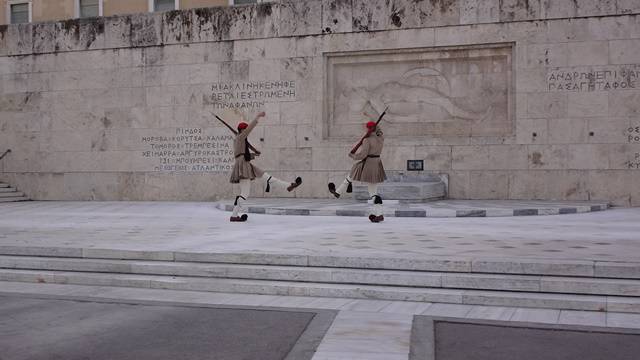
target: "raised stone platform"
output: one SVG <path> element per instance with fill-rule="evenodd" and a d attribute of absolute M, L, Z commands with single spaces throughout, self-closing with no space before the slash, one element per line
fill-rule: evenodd
<path fill-rule="evenodd" d="M 424 217 L 431 218 L 454 217 L 501 217 L 569 214 L 584 213 L 607 210 L 609 206 L 604 202 L 535 201 L 499 200 L 443 200 L 426 203 L 405 203 L 397 201 L 386 201 L 384 213 L 385 217 Z M 367 216 L 369 212 L 369 204 L 361 201 L 342 199 L 336 200 L 314 199 L 284 198 L 266 198 L 262 199 L 250 199 L 245 206 L 249 213 L 276 215 L 344 216 Z M 233 210 L 233 203 L 229 201 L 222 201 L 215 204 L 218 209 L 228 211 Z"/>
<path fill-rule="evenodd" d="M 215 210 L 210 203 L 44 202 L 4 204 L 0 209 L 0 292 L 10 282 L 61 284 L 247 294 L 302 296 L 393 301 L 440 302 L 459 305 L 480 305 L 640 313 L 640 251 L 638 209 L 618 209 L 590 214 L 525 218 L 427 219 L 400 218 L 373 225 L 365 219 L 254 215 L 245 224 L 229 223 L 227 213 Z"/>
<path fill-rule="evenodd" d="M 403 203 L 417 203 L 443 199 L 447 196 L 447 179 L 445 175 L 441 176 L 428 174 L 420 175 L 392 174 L 388 174 L 388 179 L 384 183 L 380 184 L 378 190 L 380 195 L 387 200 L 396 200 Z M 365 201 L 369 199 L 369 194 L 366 186 L 354 183 L 353 199 Z"/>

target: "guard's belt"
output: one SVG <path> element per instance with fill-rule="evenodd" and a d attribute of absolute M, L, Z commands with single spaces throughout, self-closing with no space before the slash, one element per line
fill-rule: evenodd
<path fill-rule="evenodd" d="M 367 158 L 380 158 L 380 155 L 367 155 Z"/>

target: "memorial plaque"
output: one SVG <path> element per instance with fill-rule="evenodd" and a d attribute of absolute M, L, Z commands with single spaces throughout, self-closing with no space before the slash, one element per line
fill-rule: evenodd
<path fill-rule="evenodd" d="M 548 70 L 547 81 L 548 90 L 552 92 L 583 92 L 604 91 L 627 90 L 638 90 L 640 87 L 640 65 L 636 64 L 630 65 L 615 65 L 605 66 L 558 68 Z"/>
<path fill-rule="evenodd" d="M 511 105 L 512 85 L 512 46 L 501 45 L 391 51 L 339 53 L 327 55 L 325 138 L 353 137 L 361 134 L 365 112 L 374 118 L 387 107 L 389 107 L 383 126 L 386 135 L 397 136 L 427 136 L 436 137 L 459 136 L 504 136 L 512 133 Z"/>
<path fill-rule="evenodd" d="M 170 130 L 162 131 L 146 136 L 142 136 L 141 141 L 145 148 L 142 152 L 142 156 L 146 161 L 149 170 L 159 172 L 183 172 L 212 173 L 227 172 L 231 171 L 234 162 L 233 149 L 233 141 L 234 137 L 227 129 L 217 128 L 208 129 L 196 128 L 178 128 Z"/>
<path fill-rule="evenodd" d="M 213 106 L 214 110 L 229 109 L 233 109 L 257 111 L 259 109 L 263 109 L 267 102 L 280 102 L 295 101 L 297 97 L 296 90 L 296 82 L 289 80 L 284 81 L 278 80 L 271 80 L 269 81 L 237 82 L 215 83 L 211 85 L 210 91 L 205 97 L 204 104 Z"/>

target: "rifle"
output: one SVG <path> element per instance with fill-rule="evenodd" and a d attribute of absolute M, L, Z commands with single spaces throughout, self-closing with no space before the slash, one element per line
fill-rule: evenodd
<path fill-rule="evenodd" d="M 233 134 L 237 136 L 238 135 L 238 131 L 232 127 L 230 125 L 217 115 L 215 114 L 213 114 L 216 118 L 226 126 Z M 254 146 L 249 143 L 249 149 L 255 153 L 256 155 L 257 156 L 261 154 L 261 152 L 254 147 Z"/>
<path fill-rule="evenodd" d="M 351 150 L 351 154 L 355 154 L 360 147 L 362 146 L 364 139 L 368 137 L 370 135 L 371 131 L 367 131 L 367 132 L 360 140 Z M 386 107 L 384 111 L 381 113 L 376 122 L 376 128 L 380 122 L 381 122 L 386 113 L 388 109 L 388 107 Z"/>

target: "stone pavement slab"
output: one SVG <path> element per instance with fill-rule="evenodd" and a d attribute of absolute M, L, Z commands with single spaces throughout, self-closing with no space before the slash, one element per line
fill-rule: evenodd
<path fill-rule="evenodd" d="M 39 284 L 0 282 L 0 296 L 21 296 L 29 298 L 74 300 L 105 303 L 151 305 L 215 307 L 225 307 L 233 304 L 242 306 L 246 303 L 254 304 L 262 309 L 277 310 L 281 308 L 295 312 L 321 308 L 340 311 L 330 325 L 312 360 L 356 359 L 369 360 L 381 359 L 388 360 L 407 360 L 409 356 L 411 328 L 415 315 L 422 313 L 437 317 L 450 317 L 469 320 L 496 319 L 537 324 L 561 324 L 561 311 L 556 309 L 535 309 L 511 307 L 471 306 L 464 305 L 452 307 L 448 304 L 436 304 L 417 302 L 391 302 L 387 305 L 374 311 L 371 307 L 361 307 L 364 311 L 359 311 L 357 307 L 350 307 L 349 303 L 362 303 L 348 299 L 280 296 L 268 297 L 257 295 L 244 295 L 200 292 L 73 285 Z M 593 311 L 564 312 L 564 320 L 585 322 L 591 319 L 598 319 L 596 324 L 602 324 L 601 319 L 606 316 L 606 327 L 633 329 L 640 329 L 640 315 Z"/>
<path fill-rule="evenodd" d="M 563 201 L 505 200 L 444 200 L 421 203 L 404 203 L 391 200 L 385 202 L 384 217 L 426 217 L 430 218 L 453 217 L 499 217 L 574 214 L 607 210 L 609 205 L 605 202 Z M 346 216 L 359 217 L 368 216 L 370 207 L 367 202 L 345 199 L 327 200 L 323 199 L 285 198 L 258 198 L 249 200 L 242 205 L 249 214 L 286 215 L 297 216 Z M 218 209 L 226 211 L 233 211 L 233 201 L 222 201 L 215 204 Z"/>
<path fill-rule="evenodd" d="M 602 212 L 556 216 L 477 218 L 391 218 L 380 224 L 371 224 L 366 218 L 338 217 L 252 215 L 247 223 L 229 223 L 227 214 L 209 203 L 125 202 L 26 202 L 0 205 L 0 246 L 6 255 L 17 249 L 21 251 L 30 250 L 37 256 L 46 250 L 47 255 L 64 256 L 130 256 L 133 251 L 141 259 L 150 256 L 149 260 L 178 259 L 180 253 L 188 253 L 192 262 L 199 253 L 203 257 L 218 256 L 257 259 L 262 255 L 271 260 L 275 255 L 294 264 L 306 264 L 314 259 L 329 261 L 333 255 L 336 261 L 362 258 L 431 259 L 443 256 L 451 264 L 456 265 L 455 258 L 462 259 L 461 266 L 483 267 L 482 259 L 504 259 L 504 267 L 514 267 L 510 259 L 518 259 L 516 265 L 524 275 L 536 266 L 521 267 L 521 259 L 544 260 L 578 273 L 593 274 L 594 268 L 610 277 L 623 277 L 638 274 L 637 264 L 627 264 L 640 261 L 640 208 L 615 209 Z"/>
<path fill-rule="evenodd" d="M 543 359 L 554 360 L 576 359 L 591 360 L 599 360 L 613 358 L 623 360 L 635 360 L 640 352 L 640 331 L 631 329 L 614 329 L 601 326 L 582 326 L 559 324 L 550 325 L 519 323 L 503 321 L 454 319 L 418 316 L 414 318 L 410 360 L 434 360 L 438 359 L 459 360 L 473 359 L 482 360 L 510 360 L 514 359 L 533 360 Z"/>
<path fill-rule="evenodd" d="M 277 359 L 299 360 L 311 358 L 322 336 L 315 336 L 315 340 L 306 339 L 312 331 L 312 320 L 319 314 L 308 311 L 277 311 L 260 309 L 216 308 L 209 307 L 104 303 L 48 299 L 35 299 L 23 296 L 0 296 L 0 346 L 3 358 L 16 360 L 25 359 L 123 359 L 210 359 L 212 354 L 221 359 L 236 360 L 254 359 L 258 360 Z M 305 347 L 295 346 L 302 341 L 306 342 Z"/>

